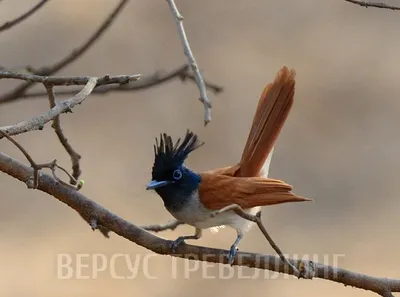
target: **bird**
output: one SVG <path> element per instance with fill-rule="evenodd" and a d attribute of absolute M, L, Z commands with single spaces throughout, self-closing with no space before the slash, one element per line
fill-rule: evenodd
<path fill-rule="evenodd" d="M 202 231 L 206 229 L 214 230 L 227 226 L 236 230 L 237 236 L 229 251 L 227 258 L 229 264 L 233 265 L 238 248 L 238 245 L 244 235 L 254 224 L 240 216 L 233 210 L 215 214 L 219 210 L 230 205 L 238 205 L 248 214 L 255 215 L 260 212 L 262 206 L 293 202 L 311 201 L 312 200 L 292 193 L 293 187 L 285 182 L 277 179 L 267 178 L 276 140 L 293 105 L 295 88 L 295 70 L 283 66 L 278 72 L 273 82 L 266 85 L 260 97 L 240 161 L 234 165 L 201 172 L 197 172 L 187 167 L 184 163 L 188 156 L 204 144 L 193 131 L 187 130 L 185 136 L 173 142 L 172 137 L 166 133 L 161 133 L 154 146 L 154 158 L 151 181 L 146 185 L 146 190 L 153 190 L 162 198 L 165 207 L 174 218 L 184 223 L 196 227 L 194 235 L 181 236 L 171 243 L 171 249 L 175 250 L 179 245 L 190 239 L 196 240 L 202 236 Z"/>

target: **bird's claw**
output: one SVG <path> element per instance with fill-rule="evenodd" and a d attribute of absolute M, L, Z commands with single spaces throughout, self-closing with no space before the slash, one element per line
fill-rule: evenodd
<path fill-rule="evenodd" d="M 236 254 L 238 250 L 238 249 L 234 244 L 230 249 L 228 256 L 228 264 L 232 266 L 234 262 Z"/>
<path fill-rule="evenodd" d="M 172 252 L 175 252 L 179 245 L 184 244 L 185 244 L 185 242 L 184 237 L 178 237 L 177 239 L 170 244 L 170 248 Z"/>

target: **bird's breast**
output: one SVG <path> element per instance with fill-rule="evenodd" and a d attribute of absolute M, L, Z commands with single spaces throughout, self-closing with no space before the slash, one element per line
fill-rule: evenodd
<path fill-rule="evenodd" d="M 173 217 L 180 221 L 185 222 L 185 223 L 201 229 L 207 229 L 213 227 L 224 226 L 228 226 L 232 227 L 236 229 L 247 229 L 251 226 L 250 222 L 245 220 L 232 211 L 225 212 L 213 217 L 211 217 L 212 210 L 208 209 L 200 202 L 198 189 L 197 191 L 196 189 L 179 209 L 171 209 L 167 208 Z M 247 211 L 250 213 L 256 212 L 256 208 L 250 209 Z"/>
<path fill-rule="evenodd" d="M 198 224 L 206 223 L 211 219 L 211 215 L 210 215 L 212 211 L 208 209 L 202 205 L 199 199 L 199 195 L 198 190 L 194 190 L 188 199 L 185 199 L 185 203 L 178 208 L 171 208 L 167 207 L 168 211 L 178 220 L 182 221 L 188 224 L 193 226 L 198 227 Z"/>

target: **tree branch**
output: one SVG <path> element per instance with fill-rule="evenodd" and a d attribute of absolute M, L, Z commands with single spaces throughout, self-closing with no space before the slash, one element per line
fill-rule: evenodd
<path fill-rule="evenodd" d="M 0 71 L 0 79 L 16 79 L 23 80 L 31 82 L 42 83 L 48 85 L 63 85 L 67 86 L 72 85 L 84 85 L 88 82 L 91 77 L 90 76 L 70 77 L 62 77 L 48 76 L 29 74 L 12 72 L 10 71 Z M 123 85 L 133 81 L 139 80 L 141 76 L 139 73 L 134 75 L 126 75 L 112 76 L 106 75 L 102 77 L 97 78 L 97 82 L 96 86 L 106 85 L 111 84 L 118 84 Z"/>
<path fill-rule="evenodd" d="M 28 188 L 36 189 L 38 187 L 39 175 L 39 170 L 44 169 L 42 168 L 47 168 L 51 169 L 54 178 L 59 182 L 69 187 L 70 185 L 66 183 L 59 179 L 55 173 L 55 169 L 59 168 L 72 178 L 65 169 L 58 165 L 54 159 L 52 162 L 40 164 L 37 164 L 25 149 L 22 145 L 21 145 L 5 132 L 0 129 L 0 134 L 6 138 L 18 148 L 23 154 L 26 158 L 30 164 L 33 171 L 33 178 L 26 181 Z M 73 189 L 79 190 L 84 185 L 81 182 L 77 187 Z M 76 180 L 75 183 L 76 185 Z"/>
<path fill-rule="evenodd" d="M 85 98 L 92 92 L 95 86 L 113 83 L 125 84 L 133 80 L 139 79 L 140 75 L 127 75 L 113 77 L 105 76 L 101 78 L 91 77 L 49 77 L 27 74 L 23 74 L 6 71 L 7 72 L 0 72 L 0 78 L 15 78 L 43 83 L 46 87 L 51 109 L 45 114 L 41 116 L 37 116 L 28 121 L 24 121 L 14 125 L 0 128 L 0 138 L 5 137 L 15 144 L 28 159 L 34 171 L 34 180 L 33 187 L 37 188 L 37 171 L 42 168 L 46 167 L 51 169 L 55 178 L 55 168 L 60 168 L 69 175 L 71 184 L 76 185 L 81 172 L 79 162 L 81 157 L 72 147 L 63 133 L 60 122 L 59 116 L 61 113 L 70 111 L 76 105 L 82 103 Z M 58 166 L 55 160 L 51 163 L 39 165 L 34 162 L 23 148 L 9 136 L 14 135 L 38 129 L 43 129 L 44 124 L 52 120 L 52 125 L 61 143 L 70 156 L 72 163 L 72 167 L 73 171 L 71 176 L 65 169 Z M 87 84 L 80 92 L 70 99 L 63 101 L 57 105 L 55 99 L 53 88 L 56 84 L 60 85 L 81 84 Z"/>
<path fill-rule="evenodd" d="M 33 7 L 25 13 L 18 17 L 13 20 L 7 22 L 0 26 L 0 32 L 4 31 L 11 28 L 29 17 L 30 16 L 32 15 L 38 10 L 45 4 L 50 0 L 42 0 Z"/>
<path fill-rule="evenodd" d="M 188 80 L 191 81 L 196 81 L 192 73 L 190 73 L 189 65 L 185 64 L 167 72 L 163 71 L 158 71 L 154 74 L 140 77 L 140 80 L 121 85 L 104 85 L 98 86 L 93 90 L 92 94 L 98 94 L 102 95 L 111 92 L 131 92 L 143 90 L 165 83 L 177 78 L 184 82 Z M 47 93 L 42 91 L 37 91 L 25 94 L 10 102 L 16 101 L 23 99 L 32 99 L 41 98 L 48 95 Z M 205 81 L 206 87 L 211 91 L 216 94 L 222 93 L 224 88 L 211 82 Z M 69 89 L 55 91 L 57 96 L 73 95 L 80 91 L 75 88 L 67 88 Z M 0 102 L 0 104 L 9 103 L 9 102 Z"/>
<path fill-rule="evenodd" d="M 383 3 L 366 1 L 356 0 L 344 0 L 347 2 L 355 4 L 362 6 L 366 8 L 371 7 L 387 9 L 394 10 L 400 10 L 400 7 L 398 6 L 386 5 L 388 4 Z"/>
<path fill-rule="evenodd" d="M 0 127 L 0 130 L 4 131 L 9 135 L 15 135 L 35 130 L 39 130 L 43 129 L 44 125 L 48 122 L 52 120 L 57 116 L 63 113 L 70 111 L 75 106 L 82 103 L 86 98 L 93 90 L 97 83 L 98 78 L 94 77 L 90 77 L 87 83 L 81 91 L 77 94 L 71 98 L 57 103 L 55 106 L 44 114 L 39 116 L 36 116 L 29 120 L 20 122 L 14 125 Z"/>
<path fill-rule="evenodd" d="M 13 125 L 6 126 L 0 127 L 0 129 L 7 133 L 9 135 L 15 135 L 35 130 L 41 130 L 47 122 L 52 121 L 56 117 L 63 113 L 70 112 L 75 105 L 81 104 L 99 83 L 109 83 L 109 81 L 114 81 L 112 77 L 111 78 L 107 76 L 102 78 L 92 77 L 86 77 L 82 81 L 78 79 L 76 82 L 79 83 L 86 81 L 86 84 L 82 90 L 70 99 L 67 99 L 58 103 L 52 108 L 44 114 L 39 116 L 36 116 L 31 119 L 27 121 L 23 121 Z M 53 80 L 49 80 L 42 82 L 45 84 L 50 84 L 60 82 L 65 82 L 65 78 L 56 78 Z M 130 80 L 126 78 L 138 79 L 139 75 L 135 75 L 131 76 L 117 76 L 122 79 L 124 83 Z M 117 82 L 120 80 L 116 80 Z"/>
<path fill-rule="evenodd" d="M 172 253 L 170 249 L 172 241 L 163 239 L 154 235 L 131 223 L 119 217 L 95 202 L 89 199 L 81 193 L 60 183 L 50 176 L 43 173 L 39 175 L 38 189 L 54 197 L 60 201 L 66 204 L 79 213 L 93 228 L 102 227 L 104 231 L 107 229 L 139 245 L 156 253 L 164 255 L 169 255 L 180 258 L 191 259 L 216 263 L 222 263 L 226 264 L 228 251 L 224 250 L 184 244 L 177 247 L 176 253 Z M 400 292 L 400 280 L 381 278 L 366 275 L 339 268 L 316 263 L 309 261 L 306 265 L 310 266 L 312 270 L 312 276 L 315 277 L 374 292 L 383 296 L 392 296 L 391 292 Z M 283 273 L 287 273 L 286 265 L 277 256 L 252 253 L 238 252 L 234 265 L 246 266 L 251 268 L 266 269 Z M 32 177 L 33 169 L 10 157 L 5 154 L 0 152 L 0 171 L 1 171 L 25 183 Z M 293 265 L 297 265 L 298 261 L 293 259 L 288 259 Z"/>
<path fill-rule="evenodd" d="M 54 129 L 57 136 L 60 142 L 70 156 L 72 164 L 72 175 L 70 178 L 70 184 L 76 185 L 79 178 L 81 174 L 80 163 L 81 155 L 76 152 L 70 144 L 68 140 L 64 134 L 62 129 L 59 114 L 53 119 L 52 128 Z M 46 85 L 46 89 L 48 94 L 50 108 L 54 108 L 56 105 L 55 96 L 53 86 L 49 85 Z"/>
<path fill-rule="evenodd" d="M 102 24 L 86 42 L 82 45 L 74 50 L 68 55 L 64 58 L 50 66 L 44 67 L 34 71 L 34 74 L 42 76 L 46 76 L 51 75 L 56 72 L 60 70 L 71 63 L 77 59 L 92 46 L 113 22 L 118 14 L 122 11 L 123 7 L 127 4 L 128 0 L 121 0 L 117 6 L 106 19 Z M 0 103 L 12 101 L 23 95 L 26 91 L 34 85 L 34 82 L 27 82 L 20 85 L 13 90 L 0 96 Z"/>
<path fill-rule="evenodd" d="M 208 97 L 204 80 L 199 70 L 199 68 L 191 50 L 185 31 L 183 24 L 183 16 L 179 12 L 173 0 L 167 0 L 174 17 L 176 24 L 178 28 L 178 32 L 181 40 L 184 52 L 188 59 L 191 68 L 194 74 L 195 79 L 200 92 L 200 100 L 204 106 L 204 124 L 207 125 L 211 120 L 211 109 L 212 107 L 211 102 Z"/>

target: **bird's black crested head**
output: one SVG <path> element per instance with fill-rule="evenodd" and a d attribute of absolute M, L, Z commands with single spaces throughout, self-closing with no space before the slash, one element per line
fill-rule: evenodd
<path fill-rule="evenodd" d="M 186 134 L 182 141 L 179 138 L 174 144 L 171 137 L 166 134 L 161 134 L 159 139 L 156 139 L 156 144 L 154 147 L 155 158 L 152 170 L 152 179 L 146 186 L 146 190 L 155 190 L 163 200 L 166 208 L 170 211 L 178 211 L 190 200 L 193 194 L 199 187 L 201 180 L 201 176 L 183 165 L 185 160 L 191 152 L 204 144 L 198 141 L 198 137 L 194 133 L 187 130 Z"/>
<path fill-rule="evenodd" d="M 174 177 L 174 171 L 182 166 L 185 160 L 191 152 L 198 148 L 204 144 L 204 142 L 200 142 L 197 135 L 192 132 L 187 130 L 186 134 L 182 141 L 180 137 L 174 144 L 172 138 L 165 133 L 161 134 L 159 139 L 156 138 L 156 143 L 154 147 L 155 158 L 152 170 L 152 179 L 161 181 L 164 180 L 169 180 Z"/>

